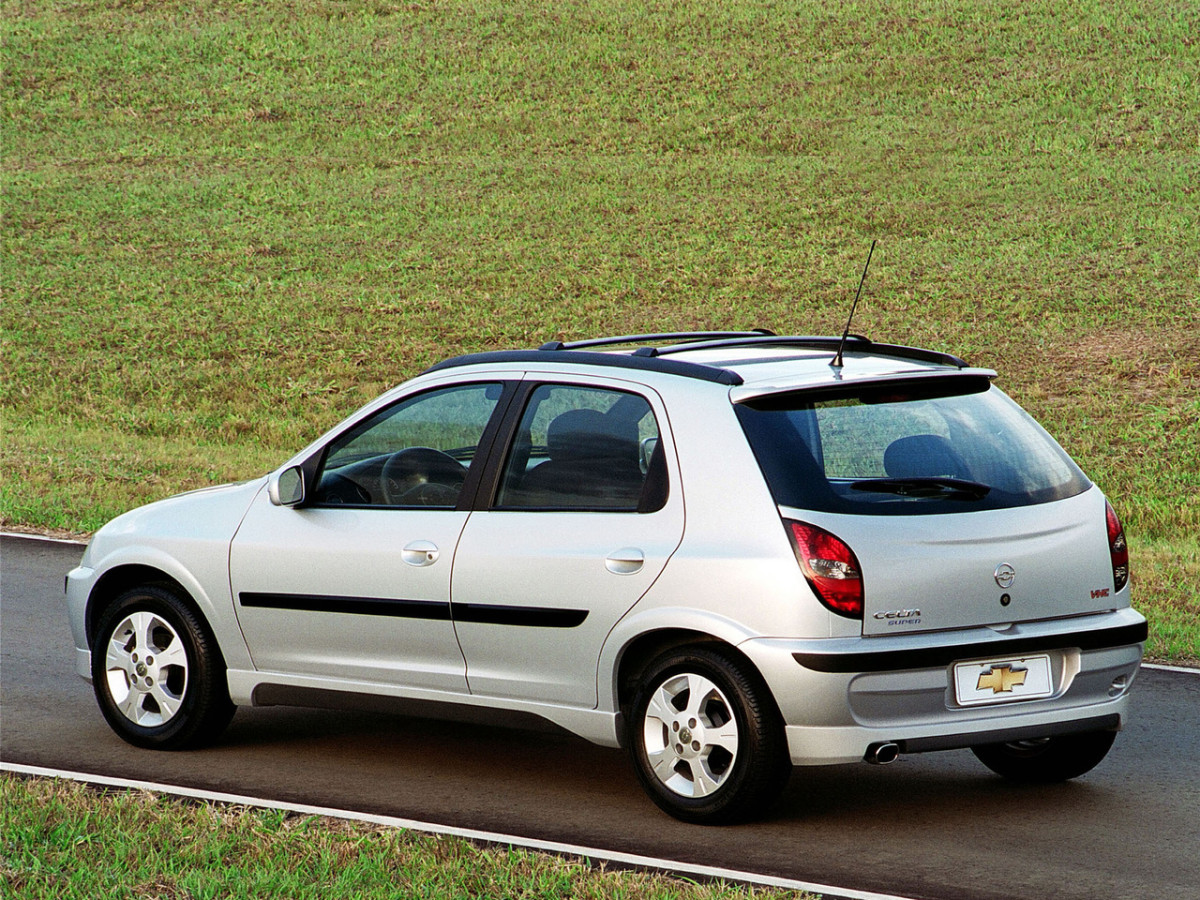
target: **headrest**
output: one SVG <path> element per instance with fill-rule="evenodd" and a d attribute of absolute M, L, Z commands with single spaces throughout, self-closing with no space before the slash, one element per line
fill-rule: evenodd
<path fill-rule="evenodd" d="M 948 477 L 964 479 L 969 477 L 968 469 L 962 458 L 946 438 L 933 434 L 918 434 L 894 440 L 886 449 L 883 462 L 886 475 L 895 478 L 920 477 Z"/>
<path fill-rule="evenodd" d="M 550 459 L 557 461 L 588 459 L 618 459 L 626 461 L 637 459 L 638 447 L 636 424 L 616 422 L 598 410 L 576 409 L 561 414 L 551 421 L 547 431 L 547 450 Z"/>

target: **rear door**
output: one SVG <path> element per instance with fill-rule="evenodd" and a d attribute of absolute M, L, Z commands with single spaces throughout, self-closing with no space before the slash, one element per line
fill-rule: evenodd
<path fill-rule="evenodd" d="M 651 586 L 682 539 L 683 503 L 660 400 L 652 392 L 581 379 L 574 383 L 529 384 L 517 426 L 505 453 L 494 496 L 485 509 L 473 513 L 463 532 L 455 564 L 452 605 L 456 631 L 467 662 L 467 676 L 472 694 L 594 707 L 597 701 L 597 666 L 601 645 L 616 622 Z"/>

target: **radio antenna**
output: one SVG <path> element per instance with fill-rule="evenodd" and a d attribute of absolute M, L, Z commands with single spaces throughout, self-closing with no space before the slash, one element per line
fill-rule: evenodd
<path fill-rule="evenodd" d="M 844 346 L 848 337 L 852 320 L 860 297 L 870 263 L 877 241 L 873 239 L 867 259 L 845 328 L 837 349 L 834 359 L 830 363 L 831 367 L 839 369 L 843 367 L 843 354 Z"/>

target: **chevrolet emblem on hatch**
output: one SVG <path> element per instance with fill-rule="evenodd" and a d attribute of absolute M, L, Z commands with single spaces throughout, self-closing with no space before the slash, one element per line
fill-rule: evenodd
<path fill-rule="evenodd" d="M 984 690 L 990 688 L 994 694 L 1005 693 L 1010 693 L 1014 687 L 1024 684 L 1028 673 L 1027 669 L 1014 669 L 1008 664 L 993 667 L 990 671 L 980 674 L 977 685 L 977 690 Z"/>
<path fill-rule="evenodd" d="M 1004 589 L 1011 587 L 1015 580 L 1015 570 L 1013 566 L 1007 563 L 1000 563 L 994 571 L 994 579 L 998 586 Z"/>

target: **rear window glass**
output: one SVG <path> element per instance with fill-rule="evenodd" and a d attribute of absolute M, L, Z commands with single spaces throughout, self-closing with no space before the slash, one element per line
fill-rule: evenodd
<path fill-rule="evenodd" d="M 737 414 L 778 504 L 830 512 L 889 515 L 948 513 L 1031 505 L 1067 498 L 1087 490 L 1091 483 L 1055 441 L 1019 406 L 983 378 L 945 378 L 937 384 L 919 383 L 775 395 L 739 404 Z"/>

